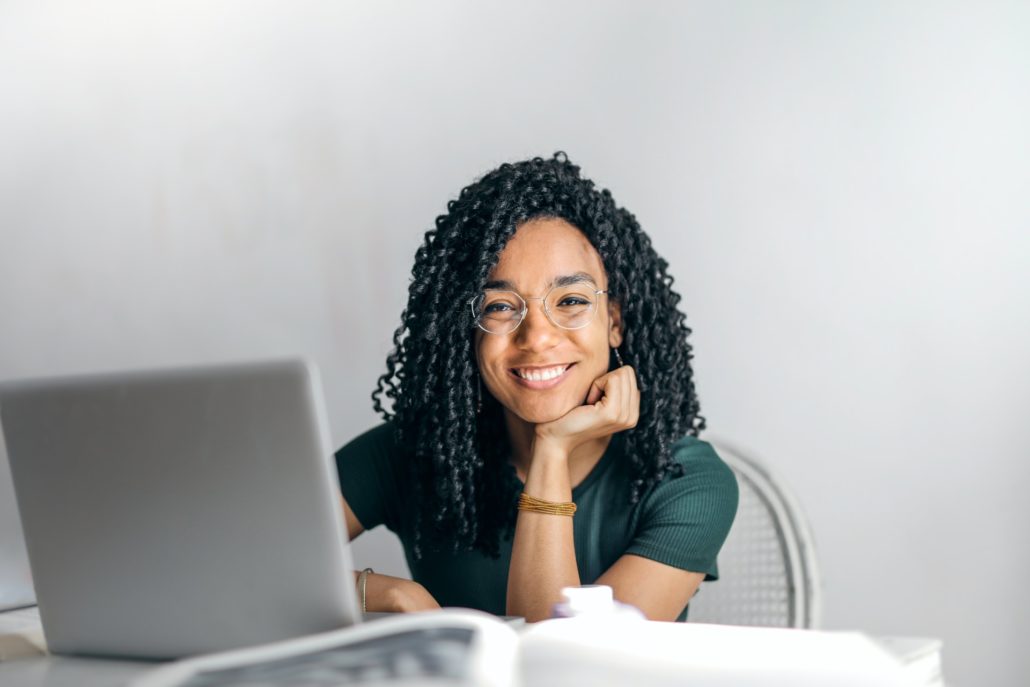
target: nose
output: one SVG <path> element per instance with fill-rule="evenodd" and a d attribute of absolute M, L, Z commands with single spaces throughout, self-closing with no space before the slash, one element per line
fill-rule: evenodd
<path fill-rule="evenodd" d="M 547 316 L 545 312 L 542 299 L 527 299 L 527 311 L 525 317 L 515 332 L 515 341 L 519 348 L 526 350 L 545 350 L 555 345 L 561 336 L 561 330 Z"/>

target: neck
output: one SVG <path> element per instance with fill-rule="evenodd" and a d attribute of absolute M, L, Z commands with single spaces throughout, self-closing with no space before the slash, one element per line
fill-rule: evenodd
<path fill-rule="evenodd" d="M 533 461 L 533 453 L 536 423 L 527 422 L 513 413 L 504 409 L 505 420 L 512 451 L 511 461 L 520 479 L 525 480 Z M 568 456 L 568 464 L 571 481 L 573 488 L 586 477 L 602 456 L 610 443 L 612 436 L 608 435 L 585 442 L 576 447 Z"/>

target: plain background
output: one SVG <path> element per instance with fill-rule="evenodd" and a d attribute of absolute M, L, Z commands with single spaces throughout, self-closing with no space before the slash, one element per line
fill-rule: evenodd
<path fill-rule="evenodd" d="M 772 2 L 638 3 L 593 1 L 556 3 L 226 2 L 1 3 L 0 12 L 0 378 L 305 354 L 321 364 L 335 443 L 340 445 L 376 422 L 369 399 L 406 299 L 411 263 L 422 234 L 462 187 L 500 162 L 562 150 L 636 215 L 670 265 L 694 334 L 698 389 L 710 429 L 767 461 L 794 490 L 812 521 L 825 578 L 825 627 L 944 638 L 945 677 L 959 685 L 1009 683 L 1030 672 L 1029 548 L 1030 366 L 1030 9 L 1025 3 Z M 391 535 L 374 531 L 356 545 L 358 563 L 403 575 L 405 566 Z"/>

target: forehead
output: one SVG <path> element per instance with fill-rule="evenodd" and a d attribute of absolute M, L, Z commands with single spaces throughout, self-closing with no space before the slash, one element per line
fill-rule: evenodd
<path fill-rule="evenodd" d="M 600 256 L 583 233 L 565 220 L 548 218 L 528 221 L 519 227 L 500 255 L 498 262 L 490 276 L 490 280 L 511 282 L 518 290 L 532 290 L 545 287 L 556 278 L 581 272 L 590 275 L 601 289 L 605 283 L 605 273 Z"/>

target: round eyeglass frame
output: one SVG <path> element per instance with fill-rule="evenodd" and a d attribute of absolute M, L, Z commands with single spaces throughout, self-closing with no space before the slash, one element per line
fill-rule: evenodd
<path fill-rule="evenodd" d="M 504 332 L 496 332 L 485 328 L 481 323 L 482 317 L 476 312 L 475 301 L 481 297 L 484 292 L 474 296 L 468 301 L 476 327 L 487 333 L 501 336 L 509 334 L 517 330 L 524 320 L 528 312 L 528 301 L 535 300 L 542 300 L 542 309 L 549 322 L 563 330 L 572 331 L 582 329 L 588 326 L 595 320 L 598 309 L 595 304 L 589 319 L 581 325 L 574 327 L 567 327 L 556 322 L 547 304 L 546 298 L 555 290 L 568 287 L 560 286 L 554 286 L 542 297 L 525 297 L 515 291 L 504 289 L 489 289 L 485 291 L 507 293 L 511 293 L 521 300 L 523 305 L 519 312 L 519 316 L 512 327 Z M 592 294 L 596 296 L 609 294 L 609 290 L 593 290 Z"/>

